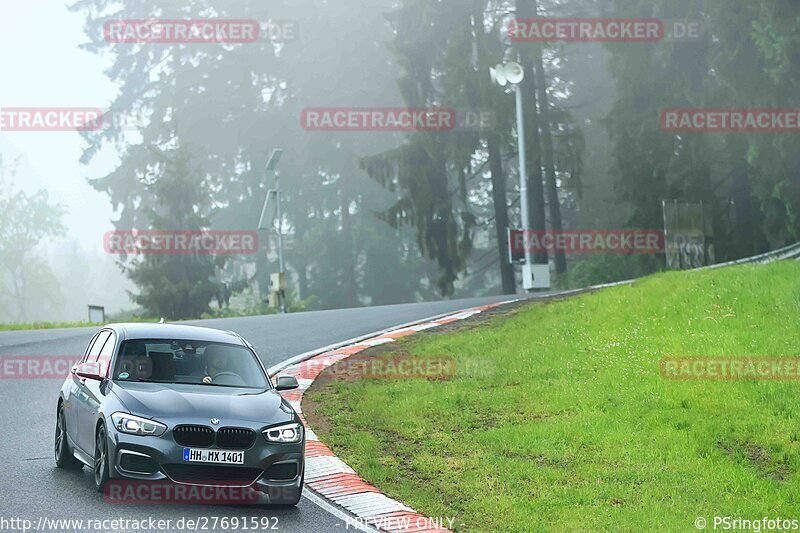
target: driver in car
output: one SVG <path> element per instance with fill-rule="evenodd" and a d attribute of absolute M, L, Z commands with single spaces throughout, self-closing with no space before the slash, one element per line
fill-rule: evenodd
<path fill-rule="evenodd" d="M 221 350 L 219 346 L 211 345 L 206 348 L 205 352 L 206 364 L 205 375 L 203 378 L 203 383 L 208 384 L 212 384 L 215 378 L 221 374 L 232 374 L 231 369 L 228 368 L 226 355 Z"/>

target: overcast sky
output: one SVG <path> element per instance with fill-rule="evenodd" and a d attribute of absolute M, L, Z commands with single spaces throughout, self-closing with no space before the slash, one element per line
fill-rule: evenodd
<path fill-rule="evenodd" d="M 40 132 L 0 131 L 0 152 L 7 164 L 18 158 L 19 164 L 16 186 L 31 193 L 43 189 L 49 191 L 51 202 L 63 204 L 67 211 L 63 221 L 68 230 L 65 238 L 44 242 L 38 253 L 47 260 L 58 277 L 65 304 L 58 309 L 51 309 L 46 316 L 31 318 L 53 320 L 86 320 L 86 304 L 104 305 L 108 313 L 134 308 L 125 290 L 133 287 L 115 265 L 116 259 L 103 252 L 103 234 L 113 228 L 111 222 L 114 216 L 107 196 L 94 190 L 86 179 L 101 177 L 113 169 L 118 161 L 114 148 L 107 147 L 87 166 L 78 162 L 87 143 L 75 132 Z M 118 89 L 102 74 L 111 61 L 78 48 L 86 39 L 83 33 L 83 18 L 58 1 L 38 1 L 0 0 L 0 80 L 0 107 L 77 107 L 108 108 Z M 81 258 L 81 264 L 64 264 L 76 258 Z"/>
<path fill-rule="evenodd" d="M 3 14 L 0 18 L 0 71 L 0 107 L 84 107 L 105 108 L 113 99 L 117 88 L 102 74 L 109 62 L 100 57 L 80 49 L 79 45 L 85 41 L 82 16 L 67 11 L 66 4 L 55 2 L 1 0 Z M 113 150 L 107 148 L 88 166 L 79 164 L 79 159 L 86 144 L 76 132 L 7 132 L 0 132 L 0 151 L 7 162 L 19 157 L 20 163 L 17 185 L 28 191 L 46 189 L 53 199 L 63 204 L 68 210 L 65 221 L 70 233 L 84 247 L 102 250 L 102 234 L 111 228 L 112 211 L 107 197 L 88 186 L 87 179 L 99 177 L 112 170 L 117 159 Z"/>

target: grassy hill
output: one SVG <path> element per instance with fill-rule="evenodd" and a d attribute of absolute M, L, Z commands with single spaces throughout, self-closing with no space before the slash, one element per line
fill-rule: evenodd
<path fill-rule="evenodd" d="M 697 517 L 705 518 L 710 530 L 715 516 L 760 520 L 764 517 L 800 518 L 800 381 L 677 381 L 661 378 L 658 365 L 664 357 L 800 356 L 800 263 L 788 262 L 765 266 L 745 266 L 699 272 L 661 274 L 636 283 L 551 303 L 528 305 L 510 314 L 493 317 L 476 327 L 416 335 L 379 349 L 383 354 L 454 357 L 460 370 L 453 380 L 420 379 L 318 380 L 307 394 L 310 422 L 326 443 L 368 481 L 427 516 L 456 516 L 462 530 L 694 530 Z"/>

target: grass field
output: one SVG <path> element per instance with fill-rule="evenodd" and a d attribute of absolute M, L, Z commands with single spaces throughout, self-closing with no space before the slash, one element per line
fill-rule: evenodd
<path fill-rule="evenodd" d="M 106 322 L 102 324 L 89 322 L 38 322 L 16 323 L 0 323 L 0 331 L 40 330 L 47 329 L 58 329 L 73 328 L 94 327 L 98 328 L 108 323 L 119 322 L 141 322 L 146 323 L 148 322 L 157 323 L 160 319 L 152 318 L 145 318 L 137 317 L 121 319 L 116 319 L 112 317 L 106 317 Z"/>
<path fill-rule="evenodd" d="M 100 326 L 98 324 L 87 322 L 32 322 L 28 323 L 0 323 L 0 331 L 40 330 L 43 329 L 78 328 L 83 327 Z"/>
<path fill-rule="evenodd" d="M 800 518 L 800 381 L 674 381 L 661 378 L 658 362 L 669 356 L 800 356 L 800 263 L 788 262 L 765 266 L 746 266 L 700 272 L 661 274 L 636 283 L 551 303 L 529 305 L 509 315 L 494 317 L 473 328 L 412 336 L 382 349 L 398 355 L 454 356 L 460 368 L 471 369 L 450 380 L 318 380 L 307 393 L 309 422 L 331 448 L 368 481 L 427 516 L 455 516 L 461 530 L 505 531 L 564 530 L 695 530 L 695 519 L 703 516 L 712 530 L 714 516 L 749 519 Z"/>

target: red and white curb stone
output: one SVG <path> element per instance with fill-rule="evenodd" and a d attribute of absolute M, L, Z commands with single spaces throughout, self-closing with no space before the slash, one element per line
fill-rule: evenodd
<path fill-rule="evenodd" d="M 295 376 L 300 388 L 282 393 L 283 397 L 295 408 L 306 429 L 306 442 L 305 484 L 323 497 L 352 513 L 359 522 L 383 531 L 411 531 L 415 532 L 430 531 L 449 531 L 400 502 L 386 496 L 375 487 L 361 479 L 355 471 L 333 453 L 317 436 L 309 426 L 302 413 L 302 399 L 305 392 L 323 371 L 337 362 L 372 347 L 392 342 L 397 339 L 429 329 L 465 319 L 485 311 L 512 302 L 503 302 L 473 308 L 426 322 L 389 331 L 356 343 L 324 352 L 289 366 L 280 371 L 281 375 Z"/>

